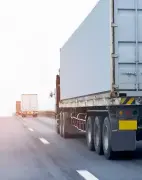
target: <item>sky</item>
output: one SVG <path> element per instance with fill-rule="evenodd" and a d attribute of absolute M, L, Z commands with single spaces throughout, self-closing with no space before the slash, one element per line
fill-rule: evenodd
<path fill-rule="evenodd" d="M 59 51 L 60 49 L 93 8 L 98 0 L 28 0 L 0 0 L 0 63 L 1 61 L 0 70 L 0 116 L 10 115 L 13 112 L 15 112 L 15 102 L 21 98 L 21 94 L 32 93 L 38 93 L 39 110 L 54 110 L 55 105 L 54 98 L 49 98 L 49 93 L 55 89 L 55 78 L 60 66 L 60 57 Z"/>

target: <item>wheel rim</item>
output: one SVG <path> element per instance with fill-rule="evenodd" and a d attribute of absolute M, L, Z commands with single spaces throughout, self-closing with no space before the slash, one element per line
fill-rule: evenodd
<path fill-rule="evenodd" d="M 59 124 L 60 128 L 59 126 L 60 132 L 61 135 L 62 133 L 62 125 L 60 120 L 60 126 Z"/>
<path fill-rule="evenodd" d="M 63 123 L 62 128 L 63 136 L 65 132 L 65 128 Z"/>
<path fill-rule="evenodd" d="M 60 128 L 60 134 L 61 132 L 61 124 L 59 128 Z"/>
<path fill-rule="evenodd" d="M 90 122 L 91 121 L 88 121 L 87 130 L 87 139 L 88 143 L 90 143 L 92 138 L 91 135 Z"/>
<path fill-rule="evenodd" d="M 104 149 L 107 150 L 108 150 L 109 142 L 108 133 L 108 129 L 106 125 L 104 128 L 104 139 L 103 137 L 104 141 L 103 139 Z"/>
<path fill-rule="evenodd" d="M 99 139 L 100 141 L 99 136 L 99 131 L 97 126 L 96 125 L 95 132 L 95 143 L 98 148 L 99 144 Z"/>
<path fill-rule="evenodd" d="M 88 142 L 91 142 L 91 133 L 89 128 L 88 131 L 89 129 L 88 134 Z"/>

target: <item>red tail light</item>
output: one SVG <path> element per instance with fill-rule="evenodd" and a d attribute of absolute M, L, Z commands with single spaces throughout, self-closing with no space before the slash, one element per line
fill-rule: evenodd
<path fill-rule="evenodd" d="M 125 112 L 126 116 L 131 116 L 132 112 L 128 110 L 126 111 Z"/>

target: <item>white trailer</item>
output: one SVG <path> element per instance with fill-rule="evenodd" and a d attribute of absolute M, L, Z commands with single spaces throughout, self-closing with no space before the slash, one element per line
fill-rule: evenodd
<path fill-rule="evenodd" d="M 34 117 L 36 117 L 38 114 L 38 95 L 36 94 L 22 94 L 21 97 L 21 105 L 22 117 L 27 117 L 25 116 L 32 115 Z"/>
<path fill-rule="evenodd" d="M 60 75 L 57 76 L 56 87 L 56 102 L 57 132 L 65 138 L 73 136 L 85 131 L 88 148 L 91 150 L 95 150 L 99 154 L 104 154 L 107 159 L 113 158 L 114 152 L 123 151 L 133 152 L 136 148 L 136 140 L 142 140 L 142 56 L 142 0 L 100 0 L 92 11 L 61 49 L 60 54 Z"/>

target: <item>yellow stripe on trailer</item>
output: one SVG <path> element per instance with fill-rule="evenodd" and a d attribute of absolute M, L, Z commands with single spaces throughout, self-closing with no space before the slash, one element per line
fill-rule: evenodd
<path fill-rule="evenodd" d="M 126 98 L 121 98 L 121 102 L 119 103 L 123 104 L 125 102 Z"/>
<path fill-rule="evenodd" d="M 135 98 L 131 97 L 126 97 L 128 98 L 121 98 L 120 104 L 126 105 L 130 105 L 135 104 Z"/>
<path fill-rule="evenodd" d="M 130 105 L 134 102 L 135 98 L 130 98 L 126 104 L 129 105 Z"/>
<path fill-rule="evenodd" d="M 119 130 L 137 130 L 137 120 L 119 120 Z"/>

